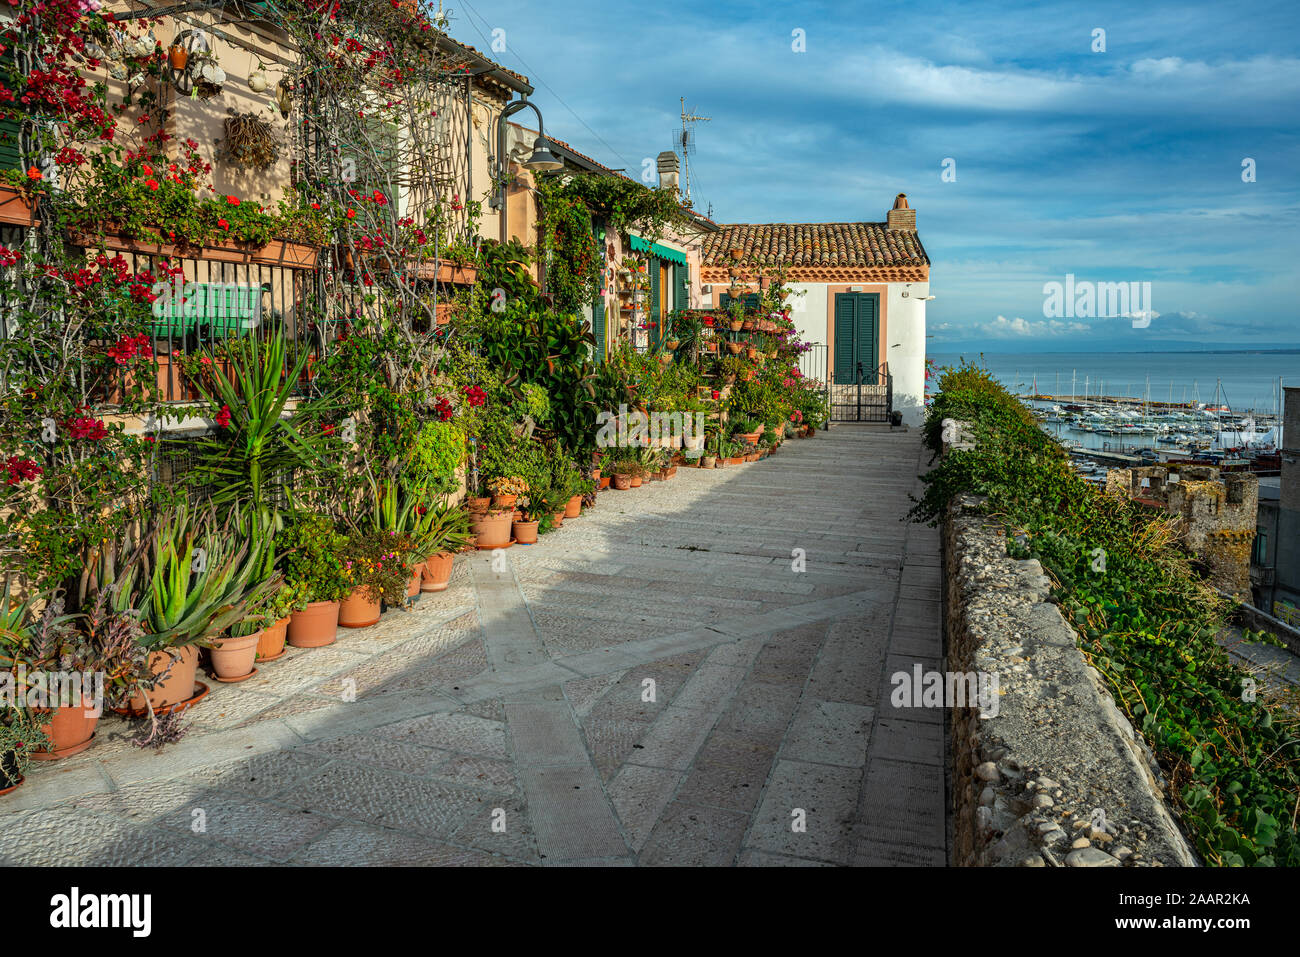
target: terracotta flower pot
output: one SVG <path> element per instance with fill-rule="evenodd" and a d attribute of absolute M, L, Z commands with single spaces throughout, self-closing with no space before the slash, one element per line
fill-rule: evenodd
<path fill-rule="evenodd" d="M 477 539 L 477 544 L 480 549 L 501 547 L 509 544 L 513 519 L 513 511 L 504 511 L 499 513 L 479 515 L 474 516 L 471 522 L 471 527 Z"/>
<path fill-rule="evenodd" d="M 599 479 L 599 489 L 604 490 L 609 488 L 611 480 L 611 476 L 602 475 Z"/>
<path fill-rule="evenodd" d="M 211 647 L 212 667 L 216 677 L 229 680 L 245 677 L 253 671 L 259 642 L 262 634 L 261 630 L 247 636 L 214 639 Z"/>
<path fill-rule="evenodd" d="M 286 616 L 263 630 L 257 647 L 256 658 L 263 661 L 279 657 L 284 652 L 287 636 L 287 628 L 292 616 Z"/>
<path fill-rule="evenodd" d="M 94 708 L 93 703 L 83 698 L 81 707 L 63 707 L 54 709 L 50 724 L 45 729 L 51 746 L 33 751 L 31 757 L 35 760 L 57 760 L 83 752 L 90 747 L 100 715 Z M 47 713 L 45 709 L 34 709 L 41 713 Z"/>
<path fill-rule="evenodd" d="M 734 342 L 727 342 L 726 345 L 728 352 L 732 355 L 738 355 L 744 347 L 742 343 Z"/>
<path fill-rule="evenodd" d="M 472 496 L 467 499 L 467 507 L 469 512 L 474 513 L 482 513 L 487 511 L 491 503 L 491 498 L 487 496 L 480 497 Z"/>
<path fill-rule="evenodd" d="M 632 476 L 625 474 L 616 474 L 612 477 L 614 488 L 618 490 L 627 490 L 631 488 Z"/>
<path fill-rule="evenodd" d="M 571 497 L 568 501 L 565 508 L 564 517 L 570 519 L 580 517 L 581 511 L 582 496 L 579 494 Z"/>
<path fill-rule="evenodd" d="M 562 526 L 564 519 L 564 510 L 562 509 L 553 513 L 552 518 L 553 522 L 553 526 L 557 528 Z"/>
<path fill-rule="evenodd" d="M 407 589 L 407 598 L 416 598 L 420 593 L 423 574 L 425 566 L 425 562 L 420 562 L 414 565 L 412 572 L 412 576 Z"/>
<path fill-rule="evenodd" d="M 643 480 L 642 476 L 636 475 L 631 477 L 631 488 L 637 488 L 642 486 Z"/>
<path fill-rule="evenodd" d="M 0 797 L 11 793 L 21 785 L 25 779 L 17 770 L 17 763 L 16 752 L 11 751 L 0 754 Z"/>
<path fill-rule="evenodd" d="M 748 453 L 744 458 L 745 461 L 751 463 L 757 461 L 759 457 L 759 453 L 756 452 L 752 453 Z"/>
<path fill-rule="evenodd" d="M 421 587 L 421 592 L 436 592 L 445 590 L 448 586 L 454 563 L 454 553 L 445 552 L 426 558 Z"/>
<path fill-rule="evenodd" d="M 172 45 L 169 50 L 169 63 L 174 70 L 180 71 L 185 70 L 188 62 L 188 51 L 185 47 L 178 45 Z"/>
<path fill-rule="evenodd" d="M 707 455 L 702 457 L 701 467 L 708 469 L 713 469 L 716 465 L 717 460 L 716 456 L 711 456 Z"/>
<path fill-rule="evenodd" d="M 744 324 L 744 320 L 732 320 L 729 324 L 731 331 L 736 332 L 741 331 L 742 327 Z"/>
<path fill-rule="evenodd" d="M 381 616 L 380 599 L 369 599 L 361 587 L 356 587 L 340 604 L 338 623 L 339 627 L 355 628 L 368 627 L 378 622 Z"/>
<path fill-rule="evenodd" d="M 310 648 L 327 646 L 335 642 L 341 602 L 335 601 L 310 602 L 305 609 L 292 613 L 287 631 L 289 644 L 295 647 Z"/>
<path fill-rule="evenodd" d="M 742 464 L 746 461 L 744 456 L 730 456 L 725 459 L 727 465 L 737 465 Z"/>
<path fill-rule="evenodd" d="M 515 494 L 502 494 L 492 496 L 492 507 L 497 508 L 510 508 L 514 506 L 518 496 Z"/>
<path fill-rule="evenodd" d="M 538 532 L 540 521 L 534 521 L 528 522 L 522 521 L 515 521 L 512 526 L 513 536 L 518 544 L 535 544 L 538 540 Z"/>
<path fill-rule="evenodd" d="M 183 648 L 150 653 L 149 664 L 153 676 L 160 675 L 170 667 L 170 672 L 166 678 L 149 691 L 136 694 L 130 703 L 131 711 L 146 711 L 146 696 L 149 704 L 156 711 L 185 701 L 194 696 L 199 654 L 198 647 L 190 645 Z"/>

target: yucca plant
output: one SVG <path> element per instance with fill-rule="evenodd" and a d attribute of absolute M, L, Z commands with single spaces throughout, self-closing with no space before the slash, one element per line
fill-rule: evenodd
<path fill-rule="evenodd" d="M 229 412 L 229 420 L 212 435 L 194 441 L 192 451 L 196 465 L 189 474 L 192 483 L 210 488 L 212 504 L 222 510 L 239 503 L 260 510 L 276 509 L 281 503 L 293 503 L 296 495 L 320 490 L 289 483 L 296 468 L 321 478 L 331 463 L 330 446 L 337 441 L 323 423 L 323 415 L 334 408 L 328 399 L 303 400 L 287 418 L 285 412 L 307 363 L 308 351 L 302 348 L 294 361 L 288 364 L 288 344 L 281 330 L 264 338 L 252 335 L 227 340 L 224 347 L 229 376 L 213 375 L 199 379 L 198 386 L 203 398 L 215 407 L 224 406 Z"/>

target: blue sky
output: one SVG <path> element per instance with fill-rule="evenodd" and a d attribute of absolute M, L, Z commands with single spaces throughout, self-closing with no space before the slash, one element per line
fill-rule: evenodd
<path fill-rule="evenodd" d="M 497 28 L 507 47 L 493 58 L 531 77 L 548 132 L 607 164 L 638 176 L 644 160 L 671 146 L 681 98 L 712 121 L 697 126 L 698 150 L 691 158 L 696 207 L 722 222 L 882 221 L 895 193 L 907 192 L 932 263 L 931 350 L 1088 351 L 1300 347 L 1300 6 L 1293 4 L 1094 3 L 1090 4 L 723 2 L 604 3 L 525 0 L 450 0 L 453 35 L 487 52 Z M 1139 330 L 1127 319 L 1045 319 L 1043 285 L 1067 275 L 1093 282 L 1151 282 L 1152 322 Z M 1242 182 L 1242 162 L 1254 159 L 1256 182 Z M 955 160 L 955 181 L 941 181 L 944 159 Z M 1095 29 L 1105 30 L 1105 52 L 1093 52 Z M 807 52 L 792 51 L 795 30 L 802 30 Z"/>

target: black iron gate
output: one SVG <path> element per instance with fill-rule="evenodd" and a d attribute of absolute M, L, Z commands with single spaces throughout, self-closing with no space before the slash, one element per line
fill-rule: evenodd
<path fill-rule="evenodd" d="M 799 356 L 799 373 L 806 382 L 816 382 L 821 384 L 823 404 L 829 401 L 828 347 L 824 344 L 817 343 L 812 343 L 806 352 Z M 827 428 L 828 422 L 823 425 L 823 429 Z"/>
<path fill-rule="evenodd" d="M 855 374 L 855 381 L 850 383 L 835 383 L 831 384 L 831 420 L 839 422 L 889 422 L 892 409 L 892 379 L 886 362 L 873 370 L 865 370 L 859 362 Z"/>

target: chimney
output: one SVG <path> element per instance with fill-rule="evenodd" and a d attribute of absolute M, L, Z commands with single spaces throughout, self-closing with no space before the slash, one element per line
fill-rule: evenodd
<path fill-rule="evenodd" d="M 680 192 L 680 162 L 676 153 L 672 151 L 665 151 L 658 154 L 657 161 L 659 184 L 660 188 L 671 189 L 676 192 Z"/>
<path fill-rule="evenodd" d="M 887 214 L 887 229 L 897 231 L 916 231 L 916 217 L 915 210 L 909 208 L 905 193 L 899 193 L 896 198 L 893 208 Z"/>

